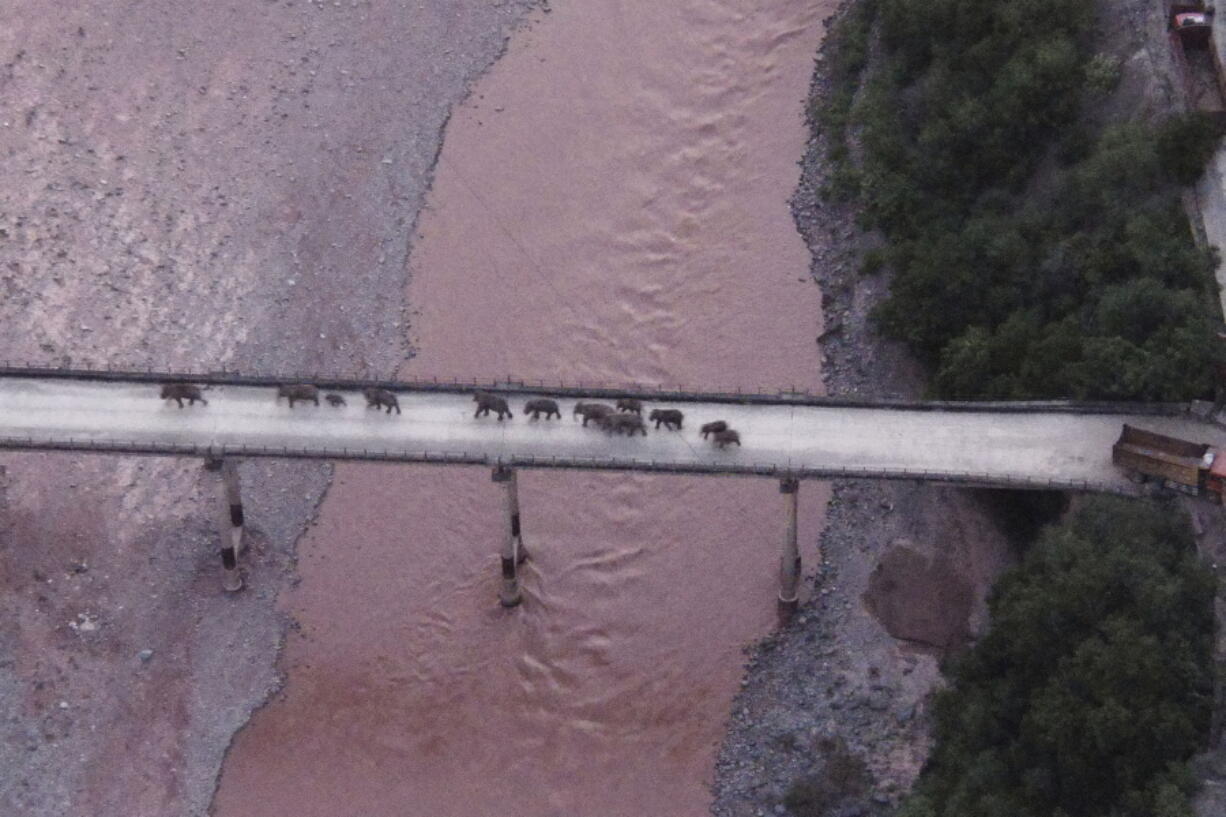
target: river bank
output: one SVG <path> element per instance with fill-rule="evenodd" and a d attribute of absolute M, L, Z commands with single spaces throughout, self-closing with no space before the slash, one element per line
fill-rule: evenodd
<path fill-rule="evenodd" d="M 583 815 L 707 815 L 713 755 L 741 671 L 742 647 L 773 627 L 782 518 L 777 485 L 769 481 L 526 471 L 519 480 L 525 544 L 524 605 L 510 612 L 497 607 L 499 492 L 485 469 L 395 469 L 341 465 L 316 524 L 299 545 L 300 586 L 282 597 L 283 608 L 301 624 L 284 651 L 285 691 L 238 736 L 215 803 L 219 817 L 289 810 L 305 816 L 357 809 L 368 815 L 413 813 Z M 805 140 L 800 111 L 824 9 L 809 2 L 701 0 L 647 7 L 615 0 L 563 5 L 535 20 L 451 116 L 412 260 L 410 377 L 534 378 L 819 390 L 820 297 L 786 203 Z M 811 555 L 826 495 L 816 486 L 802 496 L 801 525 Z"/>
<path fill-rule="evenodd" d="M 241 14 L 176 3 L 143 18 L 100 4 L 57 15 L 30 0 L 3 44 L 3 85 L 22 115 L 3 123 L 3 234 L 10 254 L 2 336 L 8 357 L 43 362 L 389 374 L 416 351 L 404 374 L 547 377 L 564 361 L 582 378 L 818 389 L 818 297 L 783 199 L 805 141 L 796 119 L 826 7 L 701 3 L 649 12 L 607 3 L 580 27 L 560 8 L 545 17 L 585 37 L 558 44 L 555 28 L 527 31 L 498 92 L 467 86 L 496 58 L 525 4 L 425 4 L 411 17 L 352 4 L 269 3 Z M 525 583 L 530 602 L 510 620 L 495 608 L 497 497 L 486 473 L 343 468 L 324 466 L 243 464 L 252 537 L 247 593 L 221 593 L 208 496 L 195 464 L 9 454 L 0 699 L 5 705 L 0 802 L 12 814 L 203 814 L 232 734 L 290 672 L 291 684 L 235 746 L 217 813 L 281 811 L 296 798 L 331 815 L 359 803 L 401 815 L 405 804 L 486 814 L 508 798 L 540 813 L 706 813 L 713 754 L 740 675 L 740 646 L 771 630 L 780 516 L 774 484 L 603 476 L 572 480 L 524 478 L 525 532 L 537 547 Z M 819 771 L 826 739 L 844 735 L 855 752 L 870 750 L 883 797 L 913 774 L 922 730 L 905 704 L 935 679 L 932 652 L 898 646 L 859 598 L 887 550 L 919 559 L 954 610 L 914 636 L 945 641 L 959 636 L 966 595 L 931 543 L 976 534 L 983 524 L 951 490 L 868 483 L 835 487 L 822 591 L 793 627 L 772 638 L 753 661 L 715 784 L 722 803 L 774 804 L 793 776 Z M 815 206 L 822 162 L 812 145 L 794 210 L 815 258 L 828 317 L 823 378 L 830 391 L 889 389 L 908 375 L 904 359 L 863 336 L 862 311 L 879 284 L 856 279 L 851 214 Z M 802 530 L 809 562 L 826 495 L 805 485 Z M 907 612 L 883 592 L 874 607 L 895 624 Z M 440 129 L 455 109 L 454 151 L 439 154 Z M 956 548 L 947 552 L 962 573 L 987 573 Z M 436 174 L 440 199 L 417 217 Z M 301 628 L 273 666 L 291 621 Z M 815 644 L 828 665 L 808 676 Z M 918 557 L 892 547 L 909 538 Z"/>
<path fill-rule="evenodd" d="M 0 121 L 0 281 L 0 343 L 6 359 L 51 366 L 80 364 L 161 370 L 321 371 L 388 377 L 410 353 L 401 336 L 409 245 L 449 112 L 493 60 L 532 3 L 421 2 L 411 10 L 371 3 L 269 2 L 232 7 L 181 1 L 146 5 L 16 0 L 0 30 L 0 78 L 7 109 Z M 237 595 L 221 591 L 213 492 L 196 461 L 149 458 L 5 453 L 0 482 L 0 769 L 0 813 L 97 817 L 206 813 L 231 736 L 281 682 L 274 663 L 290 620 L 275 608 L 276 595 L 295 580 L 295 544 L 331 479 L 328 464 L 254 462 L 241 465 L 251 549 L 243 556 L 249 589 Z"/>
<path fill-rule="evenodd" d="M 741 817 L 786 812 L 789 794 L 841 814 L 886 814 L 908 789 L 926 757 L 929 737 L 924 708 L 928 693 L 942 682 L 937 661 L 946 650 L 960 646 L 986 625 L 986 595 L 999 572 L 1010 563 L 1009 544 L 975 492 L 927 484 L 890 481 L 835 481 L 819 546 L 823 558 L 813 577 L 813 594 L 792 623 L 754 645 L 717 762 L 713 812 L 718 817 Z M 811 273 L 820 286 L 826 331 L 816 340 L 822 352 L 823 380 L 828 394 L 900 398 L 920 397 L 924 375 L 901 345 L 879 337 L 868 323 L 868 312 L 886 291 L 887 278 L 860 274 L 860 258 L 875 240 L 857 227 L 854 207 L 823 200 L 819 192 L 830 178 L 824 136 L 809 137 L 801 166 L 801 178 L 791 202 L 794 220 L 812 255 Z M 831 89 L 823 45 L 813 74 L 808 110 Z"/>
<path fill-rule="evenodd" d="M 914 778 L 926 754 L 929 737 L 923 716 L 927 692 L 943 683 L 933 658 L 937 650 L 983 629 L 983 597 L 1009 559 L 1009 549 L 981 494 L 895 483 L 836 483 L 823 538 L 824 565 L 815 600 L 796 625 L 764 641 L 755 650 L 718 764 L 716 815 L 785 814 L 788 793 L 816 806 L 813 813 L 850 814 L 887 813 Z M 806 236 L 839 236 L 835 246 L 810 238 L 816 274 L 823 290 L 828 333 L 822 338 L 824 376 L 830 393 L 917 396 L 924 380 L 901 347 L 878 338 L 866 325 L 866 313 L 885 294 L 886 277 L 859 273 L 861 252 L 874 246 L 875 238 L 858 233 L 852 209 L 822 201 L 816 193 L 824 184 L 825 143 L 820 136 L 810 140 L 802 181 L 793 203 L 798 226 Z M 1112 94 L 1091 99 L 1086 114 L 1093 121 L 1149 120 L 1179 109 L 1181 91 L 1161 8 L 1131 2 L 1103 17 L 1098 48 L 1125 68 Z M 1191 514 L 1202 559 L 1220 573 L 1226 540 L 1221 509 L 1200 500 L 1187 499 L 1179 504 Z M 1196 804 L 1198 814 L 1221 814 L 1224 791 L 1221 748 L 1195 759 L 1194 772 L 1205 784 Z M 815 73 L 813 93 L 817 100 L 829 92 L 829 74 L 823 53 Z M 862 649 L 873 655 L 868 663 L 855 658 Z M 1219 597 L 1219 657 L 1221 653 L 1221 601 Z"/>

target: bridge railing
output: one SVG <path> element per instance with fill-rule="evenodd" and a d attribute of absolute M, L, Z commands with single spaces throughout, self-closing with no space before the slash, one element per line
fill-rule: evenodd
<path fill-rule="evenodd" d="M 0 361 L 0 378 L 9 377 L 140 383 L 190 382 L 207 385 L 274 386 L 289 383 L 311 383 L 330 390 L 353 391 L 374 387 L 396 391 L 472 393 L 479 390 L 512 395 L 540 395 L 567 398 L 637 398 L 660 402 L 692 403 L 697 402 L 885 409 L 960 412 L 1143 414 L 1166 416 L 1188 413 L 1188 403 L 1141 403 L 1074 401 L 923 401 L 900 399 L 817 395 L 792 388 L 721 391 L 694 389 L 678 385 L 588 383 L 545 380 L 522 380 L 509 377 L 501 380 L 466 380 L 438 378 L 410 380 L 368 379 L 313 373 L 248 374 L 223 369 L 205 372 L 163 372 L 112 367 L 58 368 Z"/>
<path fill-rule="evenodd" d="M 244 444 L 204 445 L 187 443 L 83 439 L 42 439 L 31 437 L 0 437 L 0 450 L 84 451 L 94 453 L 175 456 L 307 459 L 450 465 L 502 466 L 526 469 L 630 470 L 650 473 L 812 479 L 879 479 L 912 480 L 988 487 L 1043 490 L 1069 490 L 1134 495 L 1140 490 L 1132 483 L 1003 475 L 984 472 L 868 466 L 796 467 L 771 463 L 733 462 L 719 464 L 662 462 L 650 459 L 618 457 L 566 457 L 525 455 L 501 458 L 467 451 L 413 451 L 348 447 L 299 448 L 286 446 L 263 446 Z"/>

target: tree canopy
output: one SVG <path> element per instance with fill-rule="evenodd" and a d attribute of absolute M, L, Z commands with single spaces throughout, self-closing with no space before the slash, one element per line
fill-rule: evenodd
<path fill-rule="evenodd" d="M 1198 562 L 1187 520 L 1170 507 L 1104 497 L 1087 500 L 1065 523 L 1046 529 L 1020 565 L 1001 579 L 990 600 L 992 629 L 950 668 L 951 688 L 938 694 L 934 703 L 936 746 L 903 814 L 907 817 L 975 817 L 998 814 L 1022 817 L 1138 817 L 1186 815 L 1189 780 L 1184 763 L 1206 740 L 1212 701 L 1211 649 L 1215 576 Z"/>
<path fill-rule="evenodd" d="M 1041 399 L 1045 398 L 1183 400 L 1211 395 L 1218 342 L 1213 253 L 1195 246 L 1180 201 L 1180 189 L 1197 178 L 1222 132 L 1213 119 L 1195 112 L 1155 123 L 1129 123 L 1091 132 L 1078 117 L 1091 60 L 1091 4 L 1066 0 L 872 0 L 886 53 L 861 94 L 854 116 L 862 126 L 863 162 L 853 185 L 837 173 L 840 189 L 860 191 L 867 221 L 890 239 L 884 255 L 895 273 L 890 294 L 874 312 L 881 331 L 906 342 L 933 367 L 932 389 L 943 398 Z M 864 62 L 862 11 L 848 58 L 838 61 L 840 87 L 853 83 Z M 831 108 L 841 110 L 850 98 L 845 88 L 832 96 Z"/>

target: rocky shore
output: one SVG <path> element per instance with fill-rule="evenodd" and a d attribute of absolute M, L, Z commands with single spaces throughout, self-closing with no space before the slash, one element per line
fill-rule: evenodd
<path fill-rule="evenodd" d="M 986 626 L 985 596 L 999 572 L 1010 563 L 1009 547 L 982 493 L 893 481 L 834 483 L 826 527 L 819 542 L 820 566 L 809 571 L 814 596 L 792 623 L 753 647 L 716 768 L 713 813 L 722 817 L 778 814 L 851 816 L 889 814 L 919 772 L 930 738 L 925 706 L 931 692 L 940 685 L 939 656 Z M 810 139 L 792 205 L 797 226 L 813 254 L 812 274 L 822 289 L 826 331 L 817 341 L 823 350 L 823 375 L 829 394 L 917 398 L 923 390 L 923 374 L 900 346 L 876 336 L 867 323 L 868 312 L 886 293 L 887 275 L 860 273 L 861 254 L 876 241 L 856 228 L 854 208 L 821 200 L 828 169 L 825 139 L 818 133 Z M 1096 104 L 1090 115 L 1111 119 L 1166 112 L 1176 105 L 1178 88 L 1159 11 L 1149 4 L 1129 3 L 1102 21 L 1102 50 L 1116 54 L 1128 68 L 1115 93 Z M 1220 575 L 1226 568 L 1226 520 L 1218 507 L 1189 497 L 1181 503 L 1191 516 L 1202 556 Z M 1220 743 L 1194 760 L 1193 771 L 1203 784 L 1195 805 L 1197 815 L 1221 815 L 1226 798 L 1226 751 Z M 817 59 L 811 91 L 811 104 L 829 91 L 825 46 Z M 1226 651 L 1219 631 L 1217 661 Z M 1219 595 L 1219 630 L 1225 608 Z M 906 582 L 890 580 L 905 569 Z"/>
<path fill-rule="evenodd" d="M 926 755 L 929 739 L 926 704 L 930 692 L 941 683 L 938 658 L 979 631 L 986 621 L 985 594 L 1009 558 L 1009 546 L 975 491 L 908 482 L 842 481 L 834 483 L 825 528 L 816 547 L 803 552 L 812 594 L 791 623 L 752 647 L 715 772 L 713 814 L 723 817 L 787 814 L 874 815 L 888 813 L 914 780 Z M 868 323 L 869 309 L 886 293 L 887 278 L 860 273 L 860 256 L 875 238 L 856 227 L 854 207 L 822 200 L 819 193 L 830 169 L 823 135 L 810 138 L 792 204 L 795 221 L 812 254 L 812 274 L 822 291 L 826 330 L 816 341 L 823 351 L 823 376 L 829 395 L 920 397 L 923 374 L 901 346 L 875 335 Z M 824 47 L 817 59 L 810 95 L 819 100 L 830 88 Z"/>

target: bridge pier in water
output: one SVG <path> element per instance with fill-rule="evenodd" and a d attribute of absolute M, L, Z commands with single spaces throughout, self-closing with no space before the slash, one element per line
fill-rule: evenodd
<path fill-rule="evenodd" d="M 798 499 L 799 481 L 795 478 L 790 477 L 780 480 L 780 491 L 784 498 L 786 526 L 782 547 L 780 563 L 780 584 L 778 596 L 778 606 L 780 618 L 785 621 L 793 615 L 798 607 L 798 590 L 801 573 L 801 558 L 798 548 Z"/>
<path fill-rule="evenodd" d="M 492 481 L 503 485 L 507 520 L 507 525 L 500 553 L 502 583 L 499 594 L 500 603 L 505 607 L 514 607 L 521 603 L 522 599 L 518 576 L 518 566 L 529 557 L 523 545 L 517 485 L 517 474 L 515 469 L 499 466 L 492 471 Z"/>
<path fill-rule="evenodd" d="M 221 542 L 222 574 L 222 585 L 226 591 L 235 592 L 243 588 L 243 581 L 238 566 L 238 558 L 242 551 L 244 516 L 236 461 L 230 458 L 208 457 L 205 461 L 206 472 L 213 474 L 215 486 L 218 493 L 218 528 Z"/>

